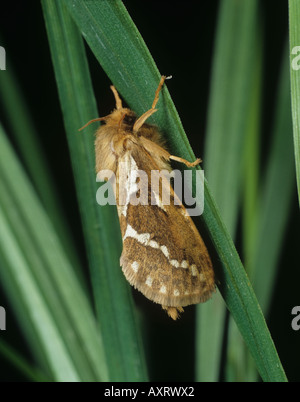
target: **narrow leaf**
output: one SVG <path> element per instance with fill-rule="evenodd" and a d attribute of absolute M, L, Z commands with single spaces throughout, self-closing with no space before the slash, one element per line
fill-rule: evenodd
<path fill-rule="evenodd" d="M 136 320 L 130 288 L 126 282 L 120 268 L 119 259 L 121 252 L 120 230 L 115 208 L 107 205 L 100 207 L 96 202 L 97 185 L 95 172 L 94 139 L 92 134 L 96 127 L 92 127 L 79 134 L 78 129 L 85 123 L 97 115 L 97 111 L 82 39 L 62 1 L 42 1 L 43 8 L 59 94 L 71 156 L 84 233 L 89 260 L 96 306 L 99 320 L 101 326 L 109 368 L 110 379 L 116 381 L 144 381 L 147 377 L 139 331 Z M 84 8 L 82 16 L 86 24 L 90 25 L 86 18 L 86 12 Z M 76 3 L 72 10 L 78 12 L 78 7 Z M 91 17 L 96 18 L 96 14 Z"/>
<path fill-rule="evenodd" d="M 300 67 L 300 26 L 299 22 L 300 18 L 300 5 L 298 0 L 289 0 L 289 28 L 290 50 L 290 65 L 291 87 L 292 111 L 293 127 L 294 145 L 294 149 L 296 168 L 297 185 L 299 202 L 300 202 L 300 116 L 299 112 L 300 108 L 300 77 L 299 73 Z"/>

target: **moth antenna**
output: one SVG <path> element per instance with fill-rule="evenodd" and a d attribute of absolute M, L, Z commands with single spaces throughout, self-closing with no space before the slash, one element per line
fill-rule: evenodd
<path fill-rule="evenodd" d="M 107 116 L 103 116 L 105 117 L 96 118 L 91 120 L 79 129 L 78 131 L 81 131 L 82 130 L 92 123 L 99 121 L 102 121 L 107 119 L 109 117 Z"/>
<path fill-rule="evenodd" d="M 115 87 L 113 85 L 111 86 L 110 87 L 114 95 L 116 103 L 116 109 L 118 110 L 123 108 L 121 99 Z"/>

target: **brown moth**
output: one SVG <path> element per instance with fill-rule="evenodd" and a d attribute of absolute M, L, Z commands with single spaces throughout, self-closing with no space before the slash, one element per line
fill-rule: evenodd
<path fill-rule="evenodd" d="M 166 77 L 162 76 L 151 108 L 138 118 L 133 111 L 122 106 L 122 102 L 114 86 L 111 86 L 116 102 L 116 108 L 110 115 L 89 121 L 83 128 L 92 122 L 101 120 L 105 123 L 97 130 L 95 143 L 96 161 L 96 171 L 109 170 L 113 171 L 116 177 L 117 190 L 115 194 L 123 242 L 123 251 L 119 261 L 126 279 L 149 299 L 161 305 L 172 319 L 176 320 L 184 306 L 206 301 L 211 295 L 215 287 L 214 274 L 211 261 L 206 247 L 191 218 L 187 213 L 183 205 L 174 205 L 176 195 L 168 180 L 159 177 L 160 189 L 164 191 L 164 186 L 169 186 L 171 201 L 170 205 L 163 205 L 161 193 L 152 189 L 150 179 L 145 184 L 135 172 L 143 171 L 151 178 L 151 172 L 159 172 L 164 169 L 171 171 L 169 160 L 175 160 L 183 163 L 190 168 L 200 163 L 199 159 L 192 163 L 170 154 L 166 149 L 157 127 L 144 123 L 156 111 L 155 107 L 159 98 L 159 93 Z M 148 198 L 146 205 L 136 204 L 130 201 L 142 191 Z M 155 205 L 151 205 L 150 199 L 154 197 L 157 201 Z"/>

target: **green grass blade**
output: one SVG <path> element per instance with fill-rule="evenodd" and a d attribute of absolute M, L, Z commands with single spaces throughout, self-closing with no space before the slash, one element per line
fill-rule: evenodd
<path fill-rule="evenodd" d="M 23 302 L 29 304 L 28 309 L 28 319 L 31 319 L 33 325 L 37 328 L 39 337 L 44 339 L 45 352 L 48 358 L 55 379 L 59 381 L 65 379 L 72 381 L 78 381 L 79 377 L 77 372 L 73 365 L 62 341 L 60 335 L 54 322 L 51 318 L 42 296 L 36 286 L 27 266 L 21 251 L 15 241 L 13 232 L 10 229 L 11 224 L 7 221 L 3 210 L 1 208 L 0 213 L 0 220 L 2 231 L 2 244 L 0 256 L 1 265 L 5 268 L 2 272 L 9 267 L 17 269 L 17 272 L 13 272 L 13 276 L 21 280 L 24 287 L 22 290 L 29 293 L 31 297 L 26 299 L 26 294 L 18 295 L 21 299 L 23 295 Z M 17 286 L 16 290 L 21 293 Z"/>
<path fill-rule="evenodd" d="M 37 132 L 29 110 L 21 90 L 14 75 L 11 67 L 0 74 L 0 101 L 13 137 L 14 138 L 23 161 L 38 194 L 50 216 L 70 258 L 72 259 L 72 263 L 79 273 L 79 266 L 78 257 L 61 205 L 54 180 L 49 168 L 45 154 L 41 146 L 39 136 Z"/>
<path fill-rule="evenodd" d="M 254 59 L 253 54 L 255 35 L 257 27 L 257 1 L 246 1 L 242 2 L 226 1 L 221 3 L 220 14 L 214 54 L 212 78 L 206 138 L 205 161 L 206 174 L 215 199 L 219 206 L 225 223 L 230 233 L 234 234 L 236 225 L 241 177 L 240 172 L 247 129 L 250 100 L 249 94 L 251 90 L 252 81 L 248 78 L 252 76 Z"/>
<path fill-rule="evenodd" d="M 273 134 L 267 159 L 265 174 L 260 174 L 260 183 L 258 183 L 258 173 L 257 164 L 259 152 L 258 151 L 257 136 L 252 134 L 249 139 L 245 161 L 246 168 L 244 214 L 244 247 L 246 258 L 246 268 L 248 272 L 261 307 L 264 313 L 268 312 L 275 283 L 277 267 L 286 226 L 289 216 L 292 192 L 294 183 L 294 166 L 292 142 L 292 128 L 290 98 L 288 45 L 282 55 L 282 65 L 278 89 L 272 130 Z M 235 326 L 231 325 L 229 335 L 234 341 L 236 345 L 229 350 L 229 360 L 235 362 L 235 370 L 231 366 L 229 375 L 235 380 L 248 379 L 249 381 L 258 379 L 253 362 L 245 350 L 245 346 L 236 330 Z M 240 365 L 241 355 L 245 363 Z"/>
<path fill-rule="evenodd" d="M 257 368 L 261 376 L 264 381 L 286 381 L 286 377 L 282 367 L 259 305 L 232 241 L 220 217 L 219 213 L 208 188 L 206 187 L 205 221 L 209 229 L 215 248 L 222 263 L 221 269 L 218 273 L 219 281 L 219 289 L 254 360 Z"/>
<path fill-rule="evenodd" d="M 41 382 L 50 381 L 50 378 L 47 377 L 39 370 L 30 366 L 28 362 L 15 350 L 7 343 L 2 339 L 0 339 L 0 354 L 2 354 L 8 362 L 16 368 L 29 380 L 37 382 Z"/>
<path fill-rule="evenodd" d="M 4 135 L 1 129 L 0 134 L 0 209 L 1 231 L 0 253 L 1 281 L 8 297 L 14 306 L 16 301 L 18 309 L 15 309 L 17 315 L 23 314 L 34 330 L 35 338 L 30 341 L 39 344 L 46 357 L 54 379 L 61 381 L 100 380 L 108 380 L 106 362 L 101 340 L 91 308 L 65 255 L 58 238 L 30 183 Z"/>
<path fill-rule="evenodd" d="M 293 190 L 295 181 L 293 152 L 292 133 L 292 126 L 290 92 L 288 45 L 287 43 L 282 59 L 282 67 L 277 96 L 277 102 L 274 115 L 275 117 L 272 130 L 273 138 L 271 143 L 268 161 L 265 174 L 262 181 L 260 198 L 258 207 L 257 230 L 255 234 L 255 247 L 248 265 L 252 264 L 249 271 L 253 273 L 253 285 L 263 311 L 267 313 L 270 305 L 276 274 L 277 263 L 279 258 L 284 237 L 286 225 L 288 221 Z"/>
<path fill-rule="evenodd" d="M 241 190 L 242 176 L 241 166 L 243 165 L 244 152 L 247 136 L 255 137 L 256 110 L 250 107 L 257 99 L 257 91 L 253 90 L 258 86 L 253 84 L 257 77 L 256 71 L 257 59 L 256 45 L 257 37 L 257 2 L 251 0 L 242 2 L 229 1 L 221 2 L 219 11 L 213 61 L 206 135 L 205 161 L 205 172 L 208 179 L 210 188 L 219 207 L 224 221 L 231 235 L 235 237 L 236 224 L 239 213 L 239 203 Z M 200 322 L 198 326 L 200 331 L 197 336 L 200 348 L 205 352 L 207 347 L 203 343 L 210 339 L 210 350 L 219 351 L 219 357 L 214 359 L 215 365 L 211 365 L 211 359 L 208 354 L 206 360 L 203 355 L 198 358 L 199 373 L 204 375 L 203 379 L 213 381 L 218 379 L 220 372 L 220 367 L 224 330 L 220 329 L 224 322 L 224 306 L 217 307 L 214 303 L 209 303 L 200 308 L 199 316 Z M 219 324 L 219 337 L 215 334 L 216 320 Z M 231 336 L 228 341 L 231 348 Z M 214 322 L 210 319 L 214 316 Z M 237 344 L 233 342 L 233 348 Z M 240 354 L 241 360 L 244 354 Z M 215 336 L 211 337 L 212 332 Z"/>
<path fill-rule="evenodd" d="M 298 0 L 289 0 L 289 28 L 290 50 L 290 64 L 291 88 L 292 110 L 293 128 L 294 144 L 294 148 L 296 168 L 297 185 L 299 202 L 300 202 L 300 116 L 299 112 L 300 108 L 300 81 L 299 72 L 300 64 L 299 60 L 300 48 L 300 5 Z"/>
<path fill-rule="evenodd" d="M 126 282 L 120 268 L 119 259 L 121 252 L 120 230 L 115 208 L 109 206 L 101 207 L 97 205 L 96 200 L 97 183 L 96 182 L 93 132 L 96 127 L 92 127 L 78 134 L 78 129 L 85 123 L 97 115 L 96 103 L 93 93 L 82 39 L 77 29 L 61 1 L 42 1 L 43 8 L 59 93 L 70 150 L 86 243 L 91 271 L 96 306 L 103 336 L 111 380 L 128 381 L 141 381 L 146 380 L 147 376 L 139 331 L 136 320 L 130 288 Z"/>
<path fill-rule="evenodd" d="M 252 281 L 254 289 L 263 312 L 268 312 L 276 277 L 276 272 L 286 226 L 288 218 L 294 180 L 294 172 L 293 161 L 291 113 L 289 82 L 289 61 L 286 47 L 283 55 L 282 69 L 280 78 L 272 132 L 273 136 L 270 146 L 270 151 L 266 153 L 268 157 L 265 174 L 258 175 L 258 138 L 254 135 L 249 136 L 249 141 L 246 150 L 245 164 L 246 170 L 244 201 L 244 219 L 243 223 L 244 233 L 244 248 L 246 259 L 246 268 Z M 257 374 L 251 358 L 245 349 L 245 345 L 236 331 L 236 327 L 231 324 L 229 333 L 235 344 L 229 351 L 229 360 L 235 362 L 235 371 L 231 366 L 229 374 L 234 381 L 248 378 L 248 382 L 257 380 Z M 240 364 L 241 356 L 245 364 Z"/>
<path fill-rule="evenodd" d="M 251 269 L 247 262 L 249 257 L 253 251 L 257 227 L 257 218 L 258 198 L 260 182 L 260 154 L 261 142 L 260 144 L 261 132 L 260 128 L 261 122 L 261 116 L 262 98 L 261 94 L 262 86 L 262 66 L 263 68 L 262 45 L 263 39 L 261 34 L 256 40 L 257 56 L 253 67 L 252 82 L 252 90 L 249 95 L 250 101 L 248 117 L 249 117 L 247 126 L 246 139 L 243 155 L 244 156 L 243 167 L 242 199 L 243 239 L 243 251 L 247 273 L 251 277 Z"/>
<path fill-rule="evenodd" d="M 108 75 L 131 107 L 139 113 L 147 109 L 151 105 L 160 75 L 145 45 L 127 14 L 122 2 L 117 1 L 85 2 L 78 0 L 66 1 L 68 8 L 97 58 Z M 205 182 L 205 211 L 203 217 L 222 265 L 219 274 L 221 292 L 254 358 L 261 376 L 265 381 L 285 381 L 286 378 L 259 306 L 228 232 L 221 219 L 208 187 Z M 194 155 L 189 145 L 176 110 L 165 86 L 159 105 L 159 110 L 152 119 L 163 129 L 168 139 L 172 152 L 188 159 L 193 159 Z"/>
<path fill-rule="evenodd" d="M 242 167 L 240 177 L 236 176 L 236 180 L 240 182 L 240 191 L 243 196 L 241 198 L 243 209 L 244 226 L 243 227 L 243 250 L 246 256 L 253 245 L 253 234 L 256 228 L 257 220 L 253 215 L 257 210 L 257 201 L 259 178 L 260 134 L 261 106 L 262 105 L 261 96 L 262 85 L 263 47 L 262 26 L 257 21 L 261 22 L 258 17 L 258 11 L 252 29 L 252 56 L 248 67 L 251 66 L 251 70 L 247 71 L 250 87 L 244 95 L 248 98 L 248 106 L 246 111 L 244 111 L 245 125 L 243 135 L 245 139 L 244 146 L 241 150 L 242 159 L 240 161 Z M 234 321 L 230 317 L 228 325 L 228 341 L 226 371 L 226 377 L 227 381 L 256 381 L 258 377 L 256 368 Z M 245 265 L 247 273 L 251 280 L 251 272 L 249 272 L 249 267 Z"/>
<path fill-rule="evenodd" d="M 200 382 L 219 382 L 220 370 L 222 358 L 222 353 L 224 332 L 226 313 L 226 311 L 223 300 L 219 292 L 217 292 L 212 299 L 208 301 L 203 305 L 197 306 L 196 333 L 196 380 Z"/>

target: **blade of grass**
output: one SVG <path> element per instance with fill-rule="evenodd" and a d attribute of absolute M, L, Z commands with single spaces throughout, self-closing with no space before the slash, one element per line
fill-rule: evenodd
<path fill-rule="evenodd" d="M 257 58 L 253 68 L 253 74 L 248 78 L 252 83 L 251 90 L 248 95 L 250 100 L 247 121 L 247 128 L 245 133 L 246 139 L 244 149 L 240 151 L 244 157 L 241 163 L 244 167 L 241 184 L 241 190 L 244 189 L 243 200 L 244 223 L 243 230 L 243 250 L 247 253 L 253 250 L 253 235 L 255 232 L 257 221 L 257 216 L 252 216 L 257 210 L 258 179 L 260 146 L 259 141 L 260 129 L 260 109 L 261 103 L 260 95 L 261 83 L 262 47 L 260 46 L 261 38 L 255 44 L 261 49 L 257 53 Z M 228 327 L 228 344 L 227 353 L 226 376 L 227 381 L 247 381 L 249 382 L 256 381 L 258 377 L 256 368 L 246 348 L 243 340 L 234 321 L 229 318 Z M 251 279 L 251 274 L 248 270 L 249 266 L 245 265 L 247 273 Z"/>
<path fill-rule="evenodd" d="M 289 0 L 289 27 L 290 49 L 290 64 L 291 90 L 292 112 L 293 127 L 294 147 L 296 170 L 297 185 L 299 202 L 300 204 L 300 116 L 299 112 L 300 108 L 300 81 L 299 72 L 300 64 L 299 60 L 300 48 L 300 26 L 299 22 L 300 18 L 300 5 L 298 0 Z"/>
<path fill-rule="evenodd" d="M 13 305 L 17 304 L 18 309 L 14 309 L 17 315 L 24 315 L 34 330 L 35 338 L 30 341 L 40 344 L 46 356 L 54 378 L 59 381 L 100 380 L 108 380 L 105 356 L 100 336 L 91 309 L 74 273 L 63 251 L 58 238 L 48 218 L 6 139 L 0 128 L 0 182 L 1 240 L 0 245 L 1 279 L 7 294 Z"/>
<path fill-rule="evenodd" d="M 264 381 L 286 381 L 286 377 L 278 356 L 270 334 L 268 330 L 262 313 L 251 285 L 248 279 L 232 241 L 221 219 L 216 206 L 207 187 L 206 188 L 206 199 L 205 220 L 209 229 L 213 242 L 222 264 L 221 270 L 218 275 L 219 279 L 219 289 L 254 360 L 257 368 L 261 376 Z"/>
<path fill-rule="evenodd" d="M 0 101 L 3 107 L 3 111 L 11 129 L 11 132 L 18 146 L 18 149 L 33 183 L 42 201 L 52 220 L 70 258 L 79 275 L 83 278 L 79 266 L 79 259 L 66 221 L 64 215 L 53 178 L 51 173 L 34 124 L 31 118 L 31 114 L 27 106 L 26 102 L 12 70 L 12 66 L 0 75 Z"/>
<path fill-rule="evenodd" d="M 243 173 L 242 194 L 243 244 L 243 251 L 247 273 L 251 277 L 252 272 L 250 267 L 247 263 L 248 257 L 254 249 L 255 235 L 257 228 L 257 216 L 260 170 L 259 162 L 260 160 L 260 149 L 261 145 L 260 141 L 261 135 L 260 129 L 261 121 L 261 117 L 262 97 L 261 92 L 262 84 L 263 48 L 262 44 L 263 40 L 260 28 L 260 32 L 256 39 L 255 45 L 257 50 L 256 55 L 256 61 L 253 67 L 252 82 L 252 90 L 249 94 L 250 101 L 247 125 L 245 146 L 243 150 Z"/>
<path fill-rule="evenodd" d="M 288 135 L 291 131 L 291 114 L 289 98 L 288 59 L 286 50 L 283 55 L 282 69 L 279 84 L 273 129 L 274 135 L 270 147 L 265 175 L 258 184 L 258 163 L 259 147 L 257 135 L 253 135 L 255 131 L 251 132 L 247 143 L 245 159 L 246 176 L 245 183 L 243 224 L 244 232 L 244 249 L 246 257 L 246 267 L 251 279 L 262 309 L 266 314 L 270 303 L 276 275 L 277 260 L 280 253 L 285 224 L 287 223 L 289 207 L 291 199 L 294 177 L 293 173 L 292 144 L 292 135 Z M 234 339 L 236 346 L 229 351 L 231 361 L 238 362 L 243 355 L 244 365 L 236 363 L 236 370 L 230 368 L 230 380 L 239 380 L 247 378 L 249 382 L 257 380 L 257 374 L 251 358 L 245 349 L 245 345 L 240 338 L 235 326 L 230 325 L 230 336 Z M 253 107 L 257 108 L 260 103 L 255 100 Z M 281 190 L 279 195 L 278 189 L 279 182 Z"/>
<path fill-rule="evenodd" d="M 213 65 L 206 137 L 205 162 L 207 179 L 210 183 L 210 187 L 219 206 L 225 223 L 230 233 L 234 235 L 236 224 L 241 180 L 240 167 L 242 161 L 248 121 L 251 87 L 251 79 L 255 58 L 254 47 L 255 33 L 257 29 L 257 1 L 251 1 L 238 2 L 230 0 L 221 3 Z"/>
<path fill-rule="evenodd" d="M 53 376 L 50 365 L 42 343 L 32 322 L 28 318 L 29 315 L 27 307 L 23 300 L 23 297 L 19 297 L 19 290 L 13 274 L 8 268 L 8 266 L 5 262 L 1 260 L 0 265 L 1 289 L 1 293 L 8 295 L 7 299 L 9 300 L 17 319 L 20 332 L 26 341 L 29 348 L 32 354 L 33 359 L 38 367 L 41 369 L 50 380 Z M 3 234 L 1 236 L 1 243 L 2 239 Z"/>
<path fill-rule="evenodd" d="M 257 229 L 255 235 L 255 245 L 249 265 L 251 264 L 250 271 L 253 275 L 253 285 L 263 311 L 267 313 L 270 305 L 276 274 L 277 263 L 279 258 L 284 237 L 286 225 L 288 220 L 293 189 L 295 180 L 292 135 L 292 121 L 290 92 L 288 46 L 288 41 L 282 56 L 282 65 L 277 96 L 277 102 L 274 115 L 275 117 L 272 130 L 273 134 L 266 171 L 262 181 L 259 203 L 258 208 Z"/>
<path fill-rule="evenodd" d="M 252 109 L 250 108 L 251 96 L 253 89 L 252 77 L 256 60 L 256 53 L 251 49 L 255 49 L 256 32 L 257 28 L 257 2 L 252 0 L 242 2 L 228 1 L 220 3 L 213 63 L 206 135 L 205 162 L 205 168 L 210 187 L 222 214 L 223 220 L 234 239 L 239 208 L 240 191 L 242 179 L 240 166 L 243 162 L 243 156 L 249 124 L 253 118 Z M 219 328 L 224 322 L 225 311 L 224 307 L 208 304 L 202 307 L 199 316 L 200 322 L 199 327 L 201 332 L 197 337 L 200 343 L 199 347 L 204 350 L 208 347 L 200 344 L 210 338 L 210 350 L 219 351 L 219 359 L 215 358 L 214 368 L 205 358 L 198 357 L 199 373 L 204 375 L 205 380 L 215 381 L 219 377 L 224 329 L 219 331 L 219 337 L 209 337 L 217 323 L 211 321 L 210 317 L 214 315 L 214 321 L 219 321 Z M 232 340 L 229 336 L 229 348 Z M 206 369 L 211 366 L 211 373 Z M 232 346 L 236 347 L 235 341 Z"/>
<path fill-rule="evenodd" d="M 284 231 L 288 218 L 294 179 L 292 151 L 292 133 L 289 83 L 288 68 L 289 70 L 287 46 L 282 56 L 282 67 L 277 96 L 277 102 L 274 115 L 273 130 L 274 134 L 270 146 L 270 150 L 265 172 L 258 187 L 258 171 L 257 167 L 258 151 L 257 136 L 252 134 L 249 138 L 245 159 L 246 175 L 245 184 L 244 223 L 244 247 L 246 258 L 246 266 L 262 309 L 267 314 L 272 295 L 272 291 L 276 277 L 277 260 L 280 254 Z M 231 380 L 247 379 L 251 382 L 257 378 L 256 371 L 242 341 L 236 332 L 236 328 L 232 324 L 230 332 L 239 348 L 235 347 L 230 350 L 230 359 L 238 361 L 240 356 L 244 356 L 245 365 L 237 365 L 237 370 L 231 370 Z M 277 191 L 280 186 L 280 192 Z M 257 108 L 257 100 L 255 103 Z"/>
<path fill-rule="evenodd" d="M 19 370 L 25 377 L 31 381 L 40 382 L 50 381 L 50 378 L 46 377 L 41 371 L 35 368 L 31 367 L 29 363 L 15 350 L 7 343 L 2 339 L 0 339 L 0 352 L 10 364 Z"/>
<path fill-rule="evenodd" d="M 204 305 L 197 306 L 196 333 L 196 380 L 200 382 L 219 382 L 221 364 L 225 321 L 226 315 L 226 311 L 223 300 L 219 292 L 215 296 Z"/>
<path fill-rule="evenodd" d="M 95 197 L 97 189 L 95 176 L 94 140 L 92 133 L 95 127 L 91 127 L 83 133 L 78 133 L 79 128 L 97 114 L 95 99 L 93 93 L 82 39 L 77 29 L 61 1 L 42 1 L 43 8 L 59 94 L 71 156 L 78 196 L 90 266 L 96 306 L 103 335 L 110 375 L 110 379 L 116 381 L 146 381 L 147 375 L 139 330 L 137 323 L 130 289 L 124 278 L 120 268 L 119 259 L 121 252 L 120 231 L 115 209 L 110 206 L 99 207 L 96 203 Z"/>
<path fill-rule="evenodd" d="M 260 132 L 261 89 L 263 58 L 263 47 L 262 26 L 257 12 L 254 25 L 255 29 L 252 33 L 253 42 L 251 45 L 252 49 L 251 66 L 251 70 L 248 71 L 250 88 L 245 95 L 248 99 L 248 104 L 247 113 L 245 113 L 245 121 L 244 134 L 245 140 L 243 149 L 241 149 L 241 154 L 242 158 L 240 162 L 242 167 L 240 179 L 240 191 L 244 193 L 242 198 L 244 217 L 248 218 L 243 228 L 243 250 L 249 251 L 244 244 L 250 247 L 252 238 L 257 222 L 253 215 L 257 208 L 258 178 L 259 178 Z M 245 381 L 252 382 L 258 379 L 257 370 L 236 325 L 234 321 L 230 318 L 228 321 L 228 341 L 226 369 L 226 377 L 227 381 Z M 248 266 L 245 266 L 247 273 L 251 278 Z"/>
<path fill-rule="evenodd" d="M 64 1 L 101 65 L 125 98 L 131 108 L 139 112 L 145 103 L 144 111 L 152 101 L 153 94 L 160 79 L 160 75 L 145 45 L 129 17 L 121 1 L 84 2 L 79 0 Z M 232 241 L 221 219 L 206 182 L 205 183 L 205 211 L 203 217 L 216 250 L 222 263 L 219 274 L 221 292 L 254 358 L 259 371 L 263 379 L 267 381 L 286 381 L 285 375 L 252 288 L 248 280 Z M 153 120 L 163 129 L 170 143 L 170 148 L 180 156 L 193 159 L 194 155 L 190 147 L 179 118 L 166 87 L 163 90 L 158 112 Z"/>
<path fill-rule="evenodd" d="M 61 338 L 54 322 L 50 316 L 46 305 L 39 290 L 36 285 L 34 279 L 29 272 L 29 268 L 26 264 L 25 259 L 15 240 L 14 234 L 10 229 L 10 224 L 6 219 L 4 212 L 1 207 L 0 212 L 0 219 L 2 231 L 2 246 L 0 252 L 0 258 L 1 264 L 4 268 L 1 277 L 2 281 L 7 281 L 3 274 L 6 269 L 16 268 L 18 272 L 12 272 L 13 277 L 22 281 L 22 290 L 20 284 L 15 283 L 15 292 L 17 291 L 20 299 L 23 299 L 23 303 L 27 303 L 27 318 L 36 328 L 41 341 L 42 342 L 51 367 L 53 376 L 59 381 L 65 379 L 69 381 L 78 381 L 79 377 L 61 340 Z M 26 297 L 26 292 L 31 295 Z M 8 287 L 7 282 L 4 286 Z"/>

